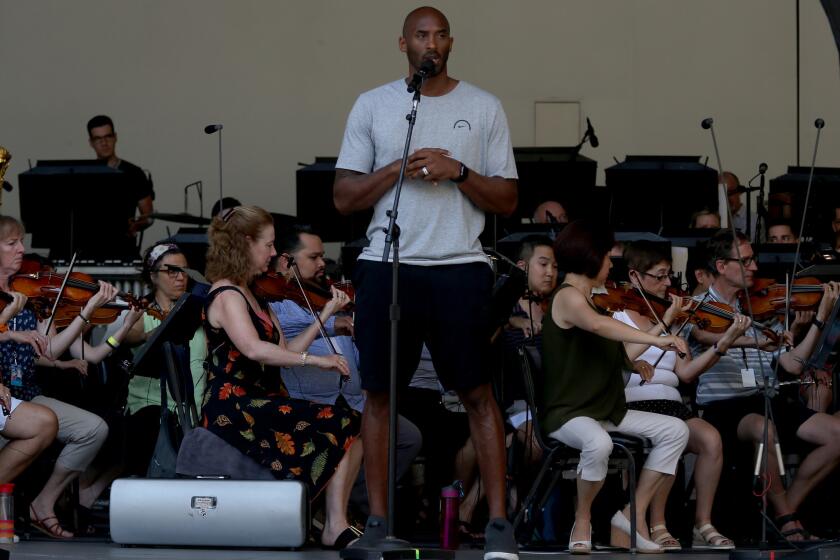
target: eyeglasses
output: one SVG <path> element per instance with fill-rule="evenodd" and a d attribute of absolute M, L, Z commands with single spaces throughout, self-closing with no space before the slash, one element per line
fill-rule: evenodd
<path fill-rule="evenodd" d="M 672 276 L 673 272 L 674 271 L 667 271 L 669 272 L 663 274 L 657 275 L 651 274 L 646 272 L 642 272 L 642 274 L 649 277 L 654 279 L 658 282 L 662 282 L 667 279 L 668 279 Z"/>
<path fill-rule="evenodd" d="M 162 267 L 153 271 L 159 273 L 164 272 L 168 275 L 170 279 L 175 279 L 180 274 L 186 276 L 186 272 L 183 268 L 174 266 L 167 265 L 166 269 Z"/>
<path fill-rule="evenodd" d="M 90 137 L 91 142 L 95 143 L 99 143 L 112 140 L 116 138 L 114 133 L 110 133 L 103 136 L 94 136 Z"/>
<path fill-rule="evenodd" d="M 757 262 L 755 255 L 750 256 L 741 258 L 742 259 L 734 258 L 726 258 L 721 260 L 727 261 L 731 261 L 736 262 L 740 261 L 744 267 L 748 267 Z"/>

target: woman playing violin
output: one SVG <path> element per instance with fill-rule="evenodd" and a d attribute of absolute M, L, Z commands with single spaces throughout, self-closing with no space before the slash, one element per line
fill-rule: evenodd
<path fill-rule="evenodd" d="M 55 538 L 71 538 L 72 534 L 61 527 L 53 509 L 56 500 L 66 486 L 90 465 L 106 438 L 108 430 L 104 421 L 96 415 L 55 399 L 44 397 L 34 377 L 35 364 L 50 366 L 69 348 L 76 358 L 83 352 L 88 361 L 99 362 L 111 352 L 112 347 L 104 343 L 96 347 L 91 347 L 81 341 L 80 337 L 93 311 L 113 299 L 118 291 L 111 285 L 100 281 L 97 291 L 91 295 L 79 314 L 66 329 L 57 334 L 53 326 L 45 335 L 46 322 L 37 320 L 34 311 L 28 306 L 23 307 L 8 323 L 7 339 L 0 343 L 0 370 L 4 384 L 15 398 L 45 406 L 54 412 L 59 424 L 57 439 L 65 445 L 46 484 L 30 505 L 30 517 L 35 527 Z M 24 228 L 15 218 L 0 215 L 0 289 L 9 292 L 10 279 L 19 271 L 24 253 L 23 240 Z M 81 490 L 80 503 L 90 506 L 93 500 Z M 114 340 L 118 343 L 125 335 L 127 328 L 115 333 Z"/>
<path fill-rule="evenodd" d="M 573 554 L 591 552 L 591 504 L 603 484 L 612 447 L 609 432 L 614 431 L 649 438 L 654 446 L 640 474 L 636 495 L 637 546 L 640 552 L 661 552 L 663 548 L 648 539 L 646 513 L 651 500 L 667 477 L 673 475 L 688 438 L 688 429 L 682 420 L 668 416 L 627 409 L 624 392 L 623 369 L 632 369 L 624 345 L 634 343 L 687 352 L 685 341 L 673 335 L 659 336 L 633 328 L 602 313 L 593 305 L 591 295 L 594 288 L 603 286 L 612 264 L 608 255 L 615 242 L 610 231 L 588 222 L 577 221 L 566 226 L 556 239 L 554 248 L 559 269 L 567 271 L 564 282 L 558 287 L 542 328 L 545 379 L 540 410 L 541 422 L 546 435 L 581 451 L 577 483 L 577 506 L 569 546 Z M 618 546 L 628 547 L 630 539 L 629 507 L 615 513 L 611 521 L 611 541 Z"/>
<path fill-rule="evenodd" d="M 188 279 L 186 272 L 188 264 L 185 256 L 177 245 L 169 243 L 158 243 L 149 247 L 144 253 L 140 277 L 151 287 L 151 292 L 143 298 L 158 315 L 144 314 L 142 321 L 135 321 L 125 340 L 126 345 L 137 346 L 145 343 L 162 321 L 182 295 L 186 292 Z M 145 475 L 157 439 L 160 414 L 160 381 L 158 376 L 134 375 L 129 382 L 126 409 L 128 416 L 126 424 L 127 439 L 132 442 L 126 458 L 127 474 Z M 189 344 L 190 364 L 196 406 L 201 407 L 206 383 L 203 363 L 207 354 L 205 337 L 203 328 L 198 328 Z M 132 315 L 126 315 L 126 321 L 135 320 Z M 174 402 L 170 399 L 170 408 L 174 407 Z"/>
<path fill-rule="evenodd" d="M 648 346 L 634 345 L 628 349 L 629 356 L 655 365 L 651 377 L 644 379 L 637 373 L 632 374 L 625 390 L 628 408 L 672 416 L 684 420 L 689 428 L 688 452 L 696 453 L 695 480 L 697 496 L 696 504 L 693 548 L 734 549 L 734 542 L 720 534 L 711 523 L 712 506 L 723 463 L 720 435 L 715 428 L 695 415 L 682 401 L 682 397 L 677 388 L 680 382 L 691 383 L 720 358 L 718 352 L 725 352 L 750 324 L 750 319 L 736 313 L 731 324 L 717 344 L 717 348 L 710 347 L 694 359 L 687 353 L 681 358 L 677 353 Z M 641 241 L 625 246 L 624 256 L 629 272 L 629 279 L 636 288 L 660 299 L 666 298 L 671 284 L 671 258 L 655 244 Z M 676 333 L 675 319 L 680 311 L 688 311 L 693 305 L 679 297 L 672 296 L 672 304 L 661 317 L 650 317 L 651 313 L 643 313 L 630 309 L 613 314 L 614 318 L 628 325 L 653 334 L 662 334 L 662 325 Z M 669 533 L 665 523 L 665 511 L 668 495 L 674 480 L 670 476 L 660 487 L 652 499 L 650 511 L 651 539 L 666 550 L 680 550 L 680 543 Z"/>
<path fill-rule="evenodd" d="M 360 414 L 342 405 L 325 405 L 290 398 L 280 373 L 282 366 L 308 365 L 349 375 L 348 361 L 341 355 L 311 356 L 306 350 L 319 332 L 314 324 L 292 340 L 285 341 L 272 309 L 254 295 L 251 286 L 256 277 L 267 272 L 271 260 L 276 256 L 273 221 L 270 214 L 256 206 L 239 206 L 223 211 L 210 225 L 206 275 L 213 282 L 205 308 L 205 327 L 210 353 L 207 396 L 203 410 L 202 425 L 267 468 L 279 479 L 294 478 L 308 485 L 313 499 L 326 487 L 326 520 L 322 543 L 331 544 L 349 525 L 346 519 L 347 493 L 357 474 L 348 463 L 351 446 L 356 445 L 360 424 Z"/>
<path fill-rule="evenodd" d="M 188 279 L 186 270 L 188 265 L 185 255 L 177 245 L 169 243 L 157 243 L 148 248 L 144 254 L 141 272 L 141 277 L 153 290 L 142 299 L 149 302 L 149 307 L 157 312 L 155 316 L 151 314 L 144 315 L 142 322 L 135 323 L 127 335 L 126 343 L 135 346 L 146 342 L 187 289 Z M 159 413 L 160 395 L 158 380 L 151 377 L 134 376 L 129 384 L 127 410 L 133 414 L 148 406 L 155 407 L 155 413 Z M 206 381 L 203 363 L 206 357 L 206 339 L 203 329 L 198 329 L 190 342 L 190 368 L 193 380 L 195 404 L 201 407 Z"/>

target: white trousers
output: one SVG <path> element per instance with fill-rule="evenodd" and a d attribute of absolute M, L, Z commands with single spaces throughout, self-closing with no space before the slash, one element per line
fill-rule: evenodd
<path fill-rule="evenodd" d="M 649 439 L 653 445 L 643 468 L 670 475 L 675 473 L 678 461 L 686 446 L 690 432 L 685 422 L 677 418 L 653 413 L 632 410 L 628 410 L 620 424 L 616 425 L 609 421 L 600 421 L 587 417 L 577 417 L 567 422 L 548 436 L 581 451 L 580 460 L 577 472 L 581 479 L 588 481 L 600 481 L 605 479 L 608 468 L 608 460 L 613 448 L 609 432 L 617 432 Z"/>

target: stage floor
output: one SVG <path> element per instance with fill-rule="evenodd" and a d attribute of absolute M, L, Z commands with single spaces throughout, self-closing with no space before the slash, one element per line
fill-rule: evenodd
<path fill-rule="evenodd" d="M 104 560 L 108 559 L 131 560 L 182 560 L 200 558 L 204 560 L 249 560 L 253 559 L 294 560 L 338 560 L 338 552 L 324 551 L 313 547 L 296 551 L 266 550 L 171 548 L 157 548 L 123 547 L 111 543 L 93 542 L 79 542 L 25 541 L 15 545 L 1 547 L 11 551 L 11 560 L 29 559 L 34 560 L 58 559 L 67 560 Z M 681 560 L 728 560 L 728 554 L 724 553 L 683 551 L 685 552 L 667 554 L 667 559 L 677 557 Z M 532 552 L 520 552 L 521 560 L 537 560 L 550 556 L 570 556 L 565 552 Z M 463 549 L 456 554 L 457 560 L 482 560 L 483 551 L 475 549 Z M 616 553 L 612 551 L 594 552 L 595 556 L 615 558 L 622 560 L 637 558 L 627 553 Z M 652 560 L 666 558 L 665 554 L 643 556 Z"/>

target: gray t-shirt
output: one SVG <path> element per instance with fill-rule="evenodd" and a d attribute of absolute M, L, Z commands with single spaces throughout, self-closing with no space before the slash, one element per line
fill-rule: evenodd
<path fill-rule="evenodd" d="M 441 148 L 449 151 L 452 157 L 481 175 L 516 179 L 517 175 L 506 117 L 500 102 L 496 97 L 462 80 L 453 90 L 442 96 L 421 98 L 409 153 L 422 148 Z M 401 194 L 398 221 L 402 234 L 400 238 L 400 260 L 407 265 L 435 265 L 488 262 L 478 238 L 484 227 L 484 214 L 452 181 L 444 181 L 435 186 L 429 182 L 406 177 Z M 402 157 L 408 123 L 405 117 L 410 111 L 412 94 L 407 93 L 405 81 L 401 79 L 361 94 L 350 113 L 336 167 L 363 173 L 373 172 Z M 395 189 L 391 188 L 375 205 L 373 217 L 367 231 L 370 243 L 359 259 L 380 260 L 384 249 L 385 229 L 389 220 L 386 212 L 392 208 Z"/>

